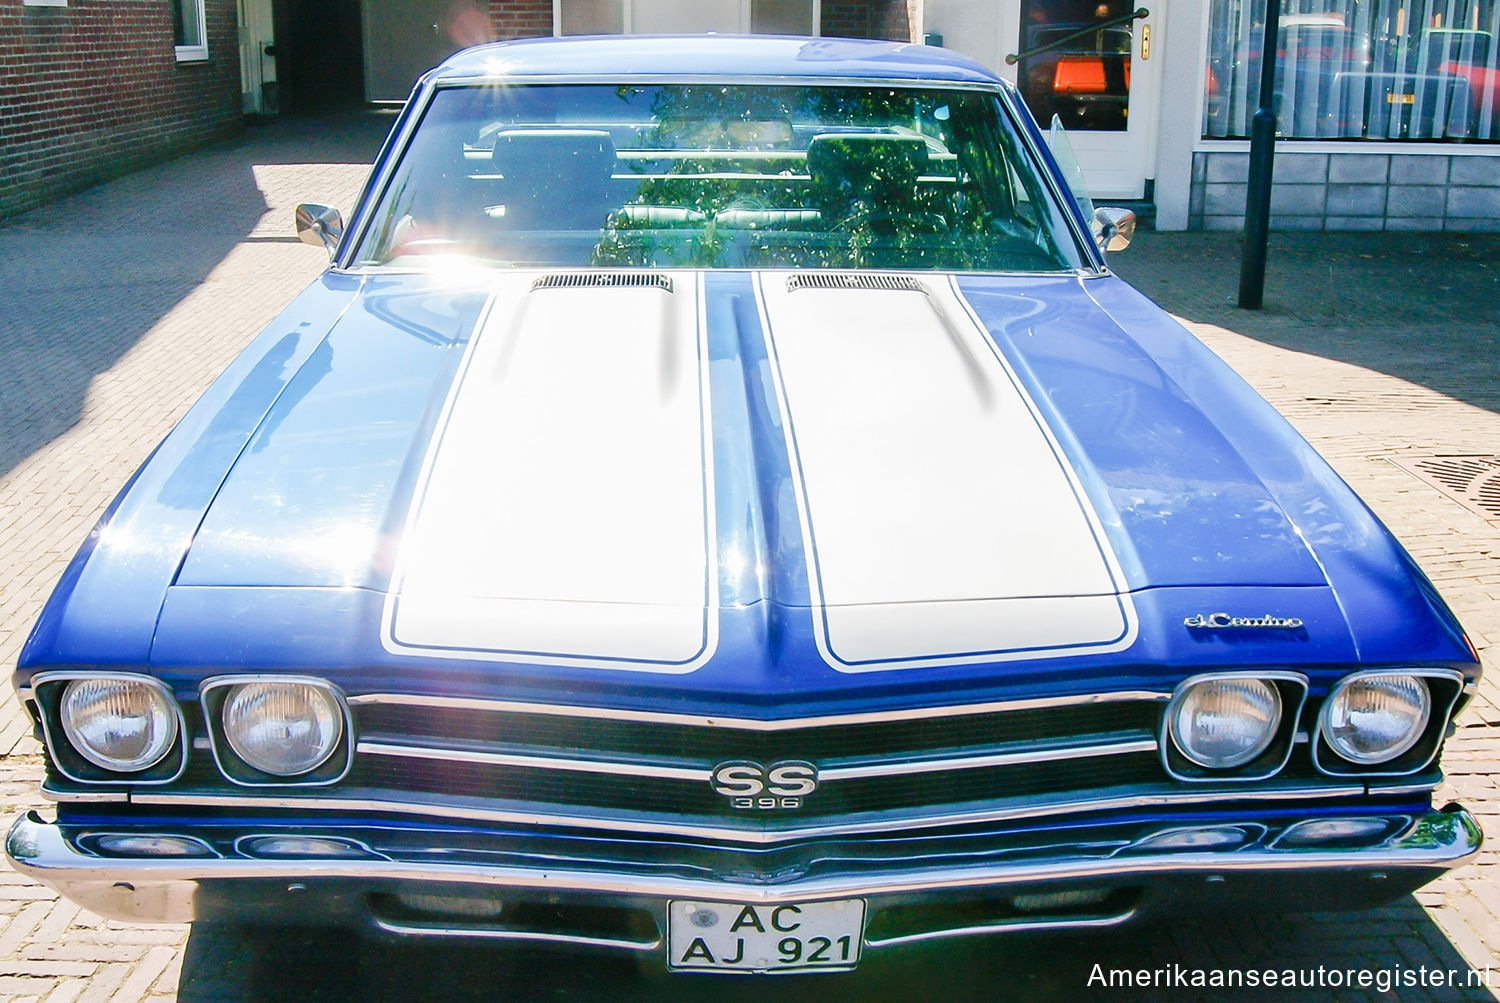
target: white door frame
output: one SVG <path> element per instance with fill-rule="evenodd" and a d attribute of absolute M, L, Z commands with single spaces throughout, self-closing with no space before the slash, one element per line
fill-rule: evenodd
<path fill-rule="evenodd" d="M 274 43 L 274 26 L 271 0 L 237 0 L 237 23 L 243 112 L 247 114 L 272 114 L 277 110 L 266 102 L 264 84 L 277 81 L 275 57 L 265 50 Z"/>

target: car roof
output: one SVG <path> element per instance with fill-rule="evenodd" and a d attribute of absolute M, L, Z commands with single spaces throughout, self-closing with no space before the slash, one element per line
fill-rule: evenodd
<path fill-rule="evenodd" d="M 714 35 L 678 35 L 674 36 L 614 36 L 529 39 L 476 46 L 453 55 L 433 71 L 432 79 L 439 82 L 518 78 L 668 79 L 675 78 L 824 78 L 929 81 L 993 85 L 1000 81 L 991 70 L 948 49 L 906 43 L 855 39 Z"/>

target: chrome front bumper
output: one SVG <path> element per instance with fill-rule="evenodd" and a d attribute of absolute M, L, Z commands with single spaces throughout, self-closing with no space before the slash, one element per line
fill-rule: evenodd
<path fill-rule="evenodd" d="M 514 853 L 439 845 L 437 838 L 375 827 L 280 830 L 290 838 L 343 839 L 370 852 L 359 860 L 312 855 L 272 859 L 252 857 L 239 840 L 207 857 L 108 855 L 91 848 L 101 832 L 146 832 L 122 827 L 55 825 L 30 812 L 12 827 L 5 854 L 16 869 L 103 916 L 137 921 L 182 922 L 202 919 L 361 926 L 391 933 L 511 939 L 644 951 L 661 947 L 668 901 L 691 900 L 773 905 L 863 898 L 873 918 L 865 936 L 870 949 L 937 938 L 1051 927 L 1108 926 L 1150 913 L 1243 906 L 1251 911 L 1360 909 L 1399 897 L 1478 853 L 1483 833 L 1469 813 L 1456 805 L 1422 814 L 1389 816 L 1387 832 L 1350 836 L 1347 817 L 1165 825 L 1120 838 L 1120 824 L 1079 833 L 1067 845 L 1000 848 L 992 835 L 954 836 L 933 844 L 930 858 L 871 848 L 820 857 L 809 847 L 808 866 L 732 874 L 712 869 L 714 847 L 662 847 L 653 861 L 609 841 L 590 841 L 561 854 L 542 837 L 518 837 Z M 634 912 L 636 922 L 604 930 L 569 927 L 569 920 L 513 922 L 504 911 L 463 908 L 463 903 L 545 903 L 548 909 Z M 413 901 L 457 904 L 432 917 L 380 905 Z M 1079 908 L 1079 890 L 1093 890 L 1095 906 Z M 1075 903 L 1056 910 L 1023 903 Z M 1231 846 L 1228 831 L 1237 829 L 1246 837 Z"/>

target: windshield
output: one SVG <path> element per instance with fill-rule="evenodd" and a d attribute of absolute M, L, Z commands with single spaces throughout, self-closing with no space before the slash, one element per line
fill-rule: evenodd
<path fill-rule="evenodd" d="M 357 264 L 420 267 L 457 254 L 504 266 L 886 268 L 1003 271 L 1065 271 L 1082 266 L 1065 221 L 992 93 L 865 86 L 583 85 L 460 86 L 437 92 L 376 206 L 356 256 Z"/>

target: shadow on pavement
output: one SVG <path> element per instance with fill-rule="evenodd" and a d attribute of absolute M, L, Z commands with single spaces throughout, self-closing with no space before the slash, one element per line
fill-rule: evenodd
<path fill-rule="evenodd" d="M 197 288 L 236 245 L 246 240 L 268 210 L 252 168 L 265 164 L 302 162 L 369 163 L 393 118 L 369 113 L 328 119 L 294 120 L 248 131 L 237 140 L 136 173 L 0 224 L 0 413 L 6 417 L 0 436 L 0 476 L 79 421 L 91 380 L 110 369 L 152 327 Z"/>
<path fill-rule="evenodd" d="M 1382 372 L 1488 410 L 1500 410 L 1500 234 L 1431 234 L 1274 233 L 1270 244 L 1263 311 L 1237 309 L 1242 237 L 1233 233 L 1145 233 L 1127 250 L 1110 257 L 1119 274 L 1170 312 L 1191 321 L 1213 324 L 1281 348 L 1313 354 Z"/>
<path fill-rule="evenodd" d="M 1494 1000 L 1482 984 L 1468 987 L 1470 968 L 1410 896 L 1384 909 L 1358 914 L 1206 919 L 1064 935 L 1021 934 L 919 945 L 867 959 L 852 973 L 774 977 L 667 974 L 657 963 L 626 958 L 455 942 L 427 943 L 367 941 L 350 934 L 289 929 L 255 931 L 195 926 L 184 957 L 178 1003 L 230 1000 L 331 1002 L 592 1000 L 651 1003 L 709 998 L 718 1003 L 749 1003 L 774 997 L 777 1003 L 828 1003 L 832 1000 L 1059 1001 L 1078 1000 L 1389 1000 L 1393 999 Z M 1208 981 L 1241 973 L 1288 972 L 1304 983 L 1294 988 L 1216 987 Z M 1402 979 L 1426 978 L 1423 985 L 1402 985 Z M 1361 988 L 1359 972 L 1369 972 L 1369 986 Z M 1433 985 L 1438 976 L 1454 985 Z"/>

